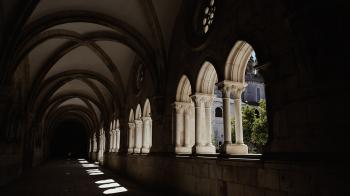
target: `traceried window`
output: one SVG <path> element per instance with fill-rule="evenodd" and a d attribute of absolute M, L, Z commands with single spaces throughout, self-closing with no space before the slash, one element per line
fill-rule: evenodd
<path fill-rule="evenodd" d="M 213 22 L 214 18 L 214 16 L 216 8 L 215 4 L 215 0 L 209 0 L 207 5 L 205 6 L 204 10 L 204 14 L 202 22 L 203 28 L 204 33 L 207 33 L 209 30 Z"/>

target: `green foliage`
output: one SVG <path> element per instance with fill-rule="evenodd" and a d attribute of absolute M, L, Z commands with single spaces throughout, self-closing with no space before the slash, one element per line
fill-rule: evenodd
<path fill-rule="evenodd" d="M 268 137 L 268 128 L 266 110 L 266 102 L 265 100 L 261 100 L 259 103 L 259 116 L 254 122 L 252 127 L 251 140 L 258 148 L 260 148 L 266 144 Z"/>
<path fill-rule="evenodd" d="M 244 142 L 248 145 L 251 152 L 254 153 L 260 153 L 263 146 L 266 144 L 268 137 L 267 117 L 266 112 L 266 101 L 262 99 L 259 103 L 259 107 L 258 108 L 252 107 L 254 106 L 247 105 L 242 108 L 242 121 L 244 137 Z M 235 142 L 235 121 L 233 117 L 231 120 L 232 140 L 232 142 Z M 257 113 L 256 111 L 258 111 L 258 115 Z"/>

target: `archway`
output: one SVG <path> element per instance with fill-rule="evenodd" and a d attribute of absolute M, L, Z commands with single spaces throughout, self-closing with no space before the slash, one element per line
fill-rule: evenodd
<path fill-rule="evenodd" d="M 246 74 L 251 82 L 255 79 L 250 77 L 252 76 L 246 72 L 248 66 L 249 71 L 256 75 L 257 73 L 255 69 L 253 64 L 247 65 L 250 63 L 256 63 L 255 53 L 251 45 L 244 41 L 237 41 L 230 53 L 226 62 L 225 67 L 225 80 L 220 83 L 220 88 L 221 86 L 223 96 L 224 116 L 224 146 L 223 150 L 228 154 L 248 154 L 248 146 L 244 142 L 244 136 L 242 120 L 242 107 L 241 100 L 246 101 L 248 96 L 251 92 L 245 93 L 242 98 L 242 94 L 247 87 L 249 82 L 246 81 Z M 233 98 L 234 118 L 235 142 L 236 143 L 232 144 L 231 133 L 231 115 L 230 111 L 231 105 L 231 95 Z M 257 99 L 261 99 L 261 86 L 256 86 L 250 85 L 249 88 L 253 87 L 256 95 L 254 99 L 257 103 Z"/>
<path fill-rule="evenodd" d="M 212 136 L 213 132 L 212 123 L 212 107 L 214 96 L 214 89 L 217 82 L 217 75 L 216 71 L 214 67 L 210 62 L 206 61 L 202 66 L 197 77 L 196 88 L 196 93 L 192 97 L 195 102 L 195 109 L 196 121 L 195 125 L 196 139 L 196 143 L 195 150 L 196 148 L 196 153 L 201 154 L 213 154 L 216 152 L 216 148 L 212 143 Z"/>
<path fill-rule="evenodd" d="M 50 153 L 52 157 L 87 157 L 88 153 L 87 131 L 84 125 L 78 121 L 72 120 L 66 120 L 59 123 L 53 130 L 53 135 L 50 147 Z"/>

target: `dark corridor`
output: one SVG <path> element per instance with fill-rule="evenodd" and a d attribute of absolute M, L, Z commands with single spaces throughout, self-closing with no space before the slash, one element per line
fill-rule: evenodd
<path fill-rule="evenodd" d="M 80 122 L 74 121 L 68 120 L 70 121 L 64 121 L 54 128 L 52 140 L 50 148 L 50 153 L 52 157 L 76 157 L 74 158 L 83 157 L 87 157 L 88 148 L 87 137 L 87 131 L 85 127 Z"/>

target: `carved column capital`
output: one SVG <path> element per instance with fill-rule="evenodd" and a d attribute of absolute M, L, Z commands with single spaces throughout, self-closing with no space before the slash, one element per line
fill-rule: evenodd
<path fill-rule="evenodd" d="M 146 124 L 150 123 L 151 119 L 152 121 L 151 117 L 142 117 L 142 120 L 144 124 Z"/>
<path fill-rule="evenodd" d="M 135 125 L 138 126 L 142 125 L 142 120 L 137 120 L 139 119 L 135 120 Z"/>
<path fill-rule="evenodd" d="M 199 93 L 197 93 L 191 96 L 191 97 L 194 102 L 196 107 L 197 107 L 205 103 L 206 102 L 210 101 L 211 97 L 212 98 L 214 97 L 211 95 Z"/>
<path fill-rule="evenodd" d="M 241 99 L 241 95 L 243 91 L 244 91 L 246 86 L 248 85 L 244 84 L 242 85 L 233 85 L 231 88 L 232 94 L 235 100 L 236 99 Z"/>
<path fill-rule="evenodd" d="M 130 129 L 135 127 L 135 123 L 133 122 L 129 122 L 128 125 Z"/>
<path fill-rule="evenodd" d="M 174 104 L 175 110 L 176 108 L 176 113 L 181 113 L 186 112 L 186 111 L 188 107 L 192 106 L 192 104 L 188 102 L 175 102 Z"/>

